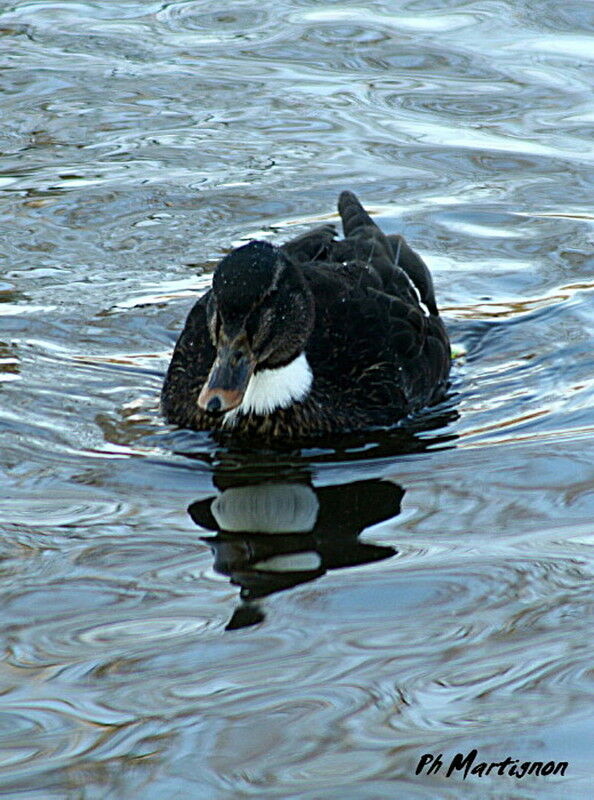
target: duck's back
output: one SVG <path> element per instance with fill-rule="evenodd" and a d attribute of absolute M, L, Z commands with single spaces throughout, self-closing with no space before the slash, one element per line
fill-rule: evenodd
<path fill-rule="evenodd" d="M 438 314 L 431 275 L 421 258 L 409 247 L 401 236 L 388 236 L 374 223 L 352 192 L 342 192 L 339 203 L 345 238 L 336 241 L 334 228 L 328 224 L 285 244 L 283 248 L 289 257 L 300 263 L 316 301 L 316 324 L 307 349 L 307 356 L 318 383 L 318 390 L 324 392 L 328 403 L 356 407 L 370 424 L 388 424 L 396 418 L 440 399 L 444 392 L 450 368 L 450 346 L 445 328 Z"/>

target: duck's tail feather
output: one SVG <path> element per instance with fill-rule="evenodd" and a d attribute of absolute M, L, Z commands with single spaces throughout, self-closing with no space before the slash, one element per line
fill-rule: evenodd
<path fill-rule="evenodd" d="M 335 256 L 339 261 L 348 261 L 353 260 L 363 263 L 368 267 L 375 270 L 386 290 L 388 290 L 392 280 L 395 261 L 391 243 L 365 210 L 355 195 L 349 191 L 343 191 L 340 195 L 338 203 L 338 209 L 342 219 L 345 240 L 336 243 L 334 250 Z"/>
<path fill-rule="evenodd" d="M 353 234 L 357 229 L 366 226 L 377 227 L 358 199 L 355 194 L 349 191 L 342 191 L 339 197 L 338 204 L 338 210 L 342 220 L 344 235 L 347 238 Z"/>

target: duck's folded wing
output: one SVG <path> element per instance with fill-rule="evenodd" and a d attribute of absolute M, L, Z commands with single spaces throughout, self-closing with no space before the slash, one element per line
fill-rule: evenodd
<path fill-rule="evenodd" d="M 410 304 L 381 292 L 374 292 L 377 304 L 385 321 L 385 346 L 398 361 L 400 373 L 400 377 L 405 394 L 413 406 L 415 398 L 424 398 L 424 403 L 430 403 L 441 395 L 447 381 L 450 363 L 450 349 L 447 334 L 440 317 L 435 315 L 426 315 L 417 304 Z"/>
<path fill-rule="evenodd" d="M 398 382 L 398 365 L 406 365 L 421 354 L 426 340 L 428 320 L 419 308 L 374 288 L 349 288 L 340 296 L 331 297 L 330 291 L 321 291 L 322 286 L 315 282 L 317 308 L 315 328 L 307 347 L 308 356 L 315 375 L 322 376 L 328 375 L 337 387 L 343 388 L 359 382 L 364 375 L 364 382 Z"/>
<path fill-rule="evenodd" d="M 378 308 L 378 318 L 383 320 L 385 328 L 385 335 L 389 348 L 403 358 L 408 359 L 418 357 L 421 353 L 425 344 L 427 333 L 427 318 L 417 304 L 409 303 L 380 291 L 369 289 L 369 293 L 373 298 Z"/>
<path fill-rule="evenodd" d="M 387 238 L 390 242 L 395 256 L 395 264 L 405 272 L 416 287 L 419 292 L 421 300 L 432 314 L 438 314 L 432 277 L 426 264 L 416 252 L 410 248 L 401 235 L 388 235 Z"/>
<path fill-rule="evenodd" d="M 438 315 L 432 279 L 428 268 L 421 258 L 408 245 L 401 235 L 385 235 L 372 219 L 352 192 L 345 191 L 340 195 L 338 207 L 342 218 L 345 240 L 336 244 L 334 250 L 335 260 L 342 261 L 356 260 L 373 267 L 380 276 L 385 290 L 390 294 L 402 292 L 401 282 L 398 278 L 399 268 L 406 274 L 418 292 L 421 300 L 432 314 Z"/>
<path fill-rule="evenodd" d="M 304 263 L 331 260 L 332 249 L 336 234 L 336 229 L 333 225 L 327 224 L 316 228 L 298 236 L 282 245 L 280 249 L 292 260 L 298 263 Z"/>

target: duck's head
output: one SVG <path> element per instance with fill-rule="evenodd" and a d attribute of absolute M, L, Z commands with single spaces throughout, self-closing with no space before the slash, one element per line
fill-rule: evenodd
<path fill-rule="evenodd" d="M 216 350 L 216 358 L 198 398 L 199 407 L 210 413 L 222 414 L 240 406 L 247 393 L 253 396 L 257 382 L 259 396 L 270 386 L 270 391 L 278 393 L 270 376 L 284 376 L 285 383 L 291 371 L 285 369 L 302 357 L 305 345 L 313 327 L 314 317 L 313 297 L 305 282 L 301 269 L 289 261 L 280 249 L 267 242 L 252 241 L 228 254 L 216 267 L 207 312 L 209 333 Z M 282 398 L 270 398 L 270 402 L 260 396 L 254 410 L 262 413 L 289 403 Z M 290 385 L 285 393 L 288 399 L 292 395 Z M 300 371 L 293 369 L 298 379 Z"/>

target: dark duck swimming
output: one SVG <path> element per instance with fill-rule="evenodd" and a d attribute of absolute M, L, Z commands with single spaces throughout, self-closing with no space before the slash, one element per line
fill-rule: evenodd
<path fill-rule="evenodd" d="M 193 307 L 175 347 L 162 390 L 162 408 L 168 422 L 198 430 L 221 430 L 258 438 L 293 441 L 393 425 L 407 415 L 442 399 L 446 388 L 451 356 L 448 336 L 438 312 L 431 275 L 426 265 L 399 235 L 384 235 L 351 191 L 341 193 L 338 205 L 345 236 L 338 241 L 333 225 L 321 226 L 279 247 L 263 241 L 252 241 L 226 255 L 214 271 L 212 287 Z"/>

